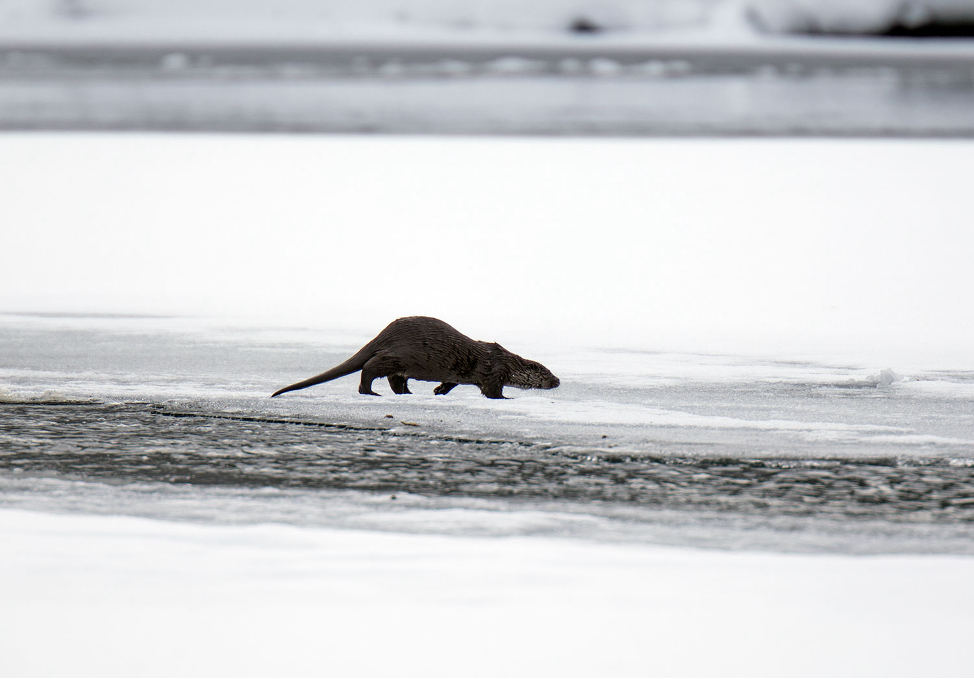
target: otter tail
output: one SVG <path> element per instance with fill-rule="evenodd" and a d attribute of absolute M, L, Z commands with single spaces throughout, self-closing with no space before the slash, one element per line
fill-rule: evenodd
<path fill-rule="evenodd" d="M 271 395 L 272 398 L 284 393 L 305 388 L 342 377 L 360 370 L 364 367 L 365 363 L 372 357 L 372 352 L 370 347 L 366 346 L 349 359 L 335 367 L 328 370 L 320 374 L 278 390 Z"/>

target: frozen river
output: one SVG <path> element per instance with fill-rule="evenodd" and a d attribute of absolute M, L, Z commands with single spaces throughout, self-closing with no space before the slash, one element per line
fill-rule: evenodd
<path fill-rule="evenodd" d="M 6 199 L 0 208 L 0 530 L 13 549 L 0 565 L 11 611 L 4 652 L 13 670 L 111 673 L 244 670 L 260 673 L 474 673 L 473 656 L 487 673 L 793 673 L 804 639 L 816 634 L 830 651 L 802 663 L 809 673 L 963 673 L 969 670 L 974 464 L 974 380 L 968 142 L 487 140 L 11 135 L 0 138 Z M 562 379 L 556 391 L 508 391 L 509 401 L 485 400 L 473 386 L 434 397 L 431 384 L 416 383 L 411 396 L 361 396 L 353 376 L 270 400 L 270 392 L 345 360 L 395 316 L 438 315 L 469 334 L 542 362 Z M 117 622 L 138 617 L 181 652 L 155 661 L 138 628 Z M 74 664 L 37 655 L 40 629 L 75 644 Z M 400 655 L 369 658 L 360 641 L 369 625 Z M 326 630 L 331 664 L 307 649 L 313 629 Z M 126 650 L 108 656 L 91 651 L 106 633 Z M 494 637 L 504 650 L 485 655 L 473 639 Z M 766 654 L 743 653 L 755 633 L 767 642 Z M 425 653 L 428 638 L 451 639 L 451 648 Z M 701 637 L 714 652 L 699 656 L 690 642 Z M 641 638 L 664 640 L 647 658 Z M 240 646 L 250 633 L 260 633 L 264 645 Z M 570 642 L 584 628 L 591 644 Z"/>
<path fill-rule="evenodd" d="M 314 354 L 324 368 L 354 351 L 329 344 L 323 333 L 226 327 L 180 319 L 6 315 L 0 331 L 3 342 L 4 505 L 38 509 L 129 513 L 166 518 L 203 518 L 223 524 L 273 519 L 300 525 L 332 525 L 494 535 L 544 534 L 686 545 L 864 552 L 970 552 L 973 505 L 970 499 L 974 454 L 971 372 L 938 370 L 905 376 L 886 370 L 710 355 L 563 350 L 545 360 L 558 367 L 564 386 L 553 392 L 510 392 L 512 400 L 485 400 L 475 387 L 459 387 L 446 398 L 432 395 L 432 384 L 415 384 L 413 395 L 359 396 L 352 377 L 272 400 L 267 395 L 298 372 L 289 364 Z"/>

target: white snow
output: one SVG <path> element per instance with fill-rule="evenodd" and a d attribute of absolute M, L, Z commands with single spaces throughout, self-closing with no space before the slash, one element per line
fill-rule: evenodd
<path fill-rule="evenodd" d="M 725 553 L 534 538 L 483 539 L 302 528 L 270 524 L 235 527 L 176 523 L 124 517 L 60 516 L 4 509 L 0 513 L 0 540 L 6 546 L 0 565 L 0 650 L 5 674 L 137 675 L 494 676 L 762 676 L 967 675 L 974 667 L 969 641 L 974 601 L 971 557 L 858 557 Z"/>
<path fill-rule="evenodd" d="M 392 318 L 415 313 L 439 316 L 478 338 L 529 342 L 553 353 L 587 346 L 835 360 L 908 374 L 919 368 L 974 368 L 974 245 L 971 166 L 974 144 L 964 141 L 470 139 L 198 136 L 7 135 L 0 138 L 0 183 L 6 190 L 0 209 L 0 308 L 7 311 L 62 311 L 216 315 L 271 319 L 292 327 L 326 327 L 369 337 Z"/>
<path fill-rule="evenodd" d="M 576 20 L 586 20 L 604 31 L 594 37 L 603 42 L 622 44 L 714 44 L 755 45 L 775 42 L 765 35 L 807 31 L 850 33 L 881 31 L 900 20 L 908 25 L 920 24 L 933 17 L 971 20 L 974 10 L 962 0 L 927 0 L 906 5 L 898 0 L 860 0 L 855 3 L 827 0 L 539 0 L 526 3 L 509 0 L 373 0 L 351 3 L 326 3 L 303 0 L 0 0 L 0 41 L 14 43 L 69 43 L 148 44 L 185 43 L 340 43 L 345 42 L 502 44 L 506 43 L 565 44 L 593 39 L 592 35 L 572 36 L 569 29 Z M 864 41 L 856 49 L 874 48 Z"/>
<path fill-rule="evenodd" d="M 699 28 L 707 25 L 714 0 L 655 0 L 651 2 L 579 2 L 575 0 L 537 0 L 527 5 L 511 0 L 491 0 L 471 3 L 454 0 L 373 0 L 356 3 L 319 3 L 302 0 L 47 0 L 2 0 L 0 14 L 5 20 L 3 37 L 26 41 L 95 39 L 131 42 L 161 40 L 271 41 L 275 42 L 348 39 L 418 40 L 441 39 L 534 37 L 566 32 L 575 18 L 586 17 L 609 29 L 625 31 L 650 31 L 674 28 Z"/>

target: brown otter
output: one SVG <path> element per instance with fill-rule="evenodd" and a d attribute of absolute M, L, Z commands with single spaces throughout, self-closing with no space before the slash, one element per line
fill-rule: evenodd
<path fill-rule="evenodd" d="M 372 390 L 373 379 L 386 376 L 393 391 L 398 394 L 409 394 L 408 379 L 442 382 L 433 390 L 436 395 L 445 395 L 459 384 L 477 385 L 487 398 L 503 399 L 503 386 L 531 389 L 551 389 L 559 386 L 560 380 L 540 363 L 528 360 L 508 351 L 498 344 L 473 340 L 442 321 L 434 318 L 417 316 L 397 319 L 391 323 L 352 357 L 328 371 L 276 391 L 272 396 L 326 382 L 362 370 L 359 394 L 379 395 Z"/>

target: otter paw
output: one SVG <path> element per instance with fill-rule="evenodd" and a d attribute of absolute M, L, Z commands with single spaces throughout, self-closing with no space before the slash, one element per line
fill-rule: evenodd
<path fill-rule="evenodd" d="M 434 390 L 434 395 L 444 395 L 450 392 L 453 388 L 457 386 L 457 383 L 452 383 L 444 382 L 437 386 Z"/>

